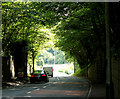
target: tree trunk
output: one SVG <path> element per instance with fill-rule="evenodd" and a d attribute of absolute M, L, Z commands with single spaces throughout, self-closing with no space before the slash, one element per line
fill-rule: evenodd
<path fill-rule="evenodd" d="M 25 55 L 24 59 L 25 57 L 24 62 L 24 77 L 27 77 L 27 59 L 28 53 L 25 53 L 24 57 Z"/>
<path fill-rule="evenodd" d="M 34 71 L 34 55 L 33 57 L 33 73 Z"/>
<path fill-rule="evenodd" d="M 3 67 L 2 68 L 3 80 L 8 81 L 10 81 L 11 77 L 10 66 L 10 56 L 5 56 L 7 57 L 2 57 L 2 65 Z"/>

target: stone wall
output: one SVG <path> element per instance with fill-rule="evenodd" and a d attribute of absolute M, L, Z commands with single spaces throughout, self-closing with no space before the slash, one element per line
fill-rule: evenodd
<path fill-rule="evenodd" d="M 114 97 L 118 97 L 117 98 L 119 97 L 119 99 L 120 99 L 120 58 L 119 59 L 113 58 L 112 57 L 111 62 L 112 76 L 113 89 L 114 93 Z"/>
<path fill-rule="evenodd" d="M 88 72 L 88 78 L 99 81 L 104 82 L 105 82 L 106 74 L 106 72 L 105 67 L 106 69 L 105 64 L 104 54 L 100 49 L 97 53 L 95 60 L 95 63 L 91 66 L 89 67 Z"/>

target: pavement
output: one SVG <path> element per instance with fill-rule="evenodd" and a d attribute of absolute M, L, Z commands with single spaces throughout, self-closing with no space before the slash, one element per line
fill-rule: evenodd
<path fill-rule="evenodd" d="M 12 80 L 10 81 L 6 81 L 8 82 L 4 81 L 2 83 L 2 89 L 9 88 L 7 87 L 19 86 L 28 82 L 27 80 L 22 81 L 18 80 Z"/>
<path fill-rule="evenodd" d="M 94 80 L 90 80 L 91 84 L 91 87 L 89 91 L 88 98 L 89 99 L 95 99 L 99 98 L 104 99 L 106 98 L 106 89 L 105 82 L 98 81 Z"/>

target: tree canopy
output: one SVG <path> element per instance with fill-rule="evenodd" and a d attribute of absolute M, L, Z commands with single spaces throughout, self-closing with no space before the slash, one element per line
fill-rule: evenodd
<path fill-rule="evenodd" d="M 104 14 L 104 3 L 74 3 L 76 7 L 71 11 L 69 11 L 69 15 L 67 15 L 67 17 L 59 22 L 55 27 L 55 31 L 54 29 L 56 36 L 56 46 L 60 48 L 62 50 L 66 52 L 71 56 L 75 57 L 80 66 L 87 66 L 89 63 L 94 61 L 95 59 L 96 54 L 98 49 L 105 50 L 105 31 Z M 67 9 L 70 6 L 66 6 Z"/>
<path fill-rule="evenodd" d="M 3 19 L 2 28 L 3 34 L 2 38 L 3 42 L 2 41 L 4 55 L 11 55 L 15 56 L 19 53 L 24 53 L 24 54 L 21 58 L 28 55 L 33 57 L 33 61 L 36 56 L 38 51 L 39 50 L 46 46 L 50 46 L 50 44 L 44 43 L 54 39 L 54 35 L 55 37 L 55 47 L 59 47 L 59 49 L 65 52 L 66 58 L 74 57 L 77 61 L 80 66 L 83 67 L 95 61 L 96 54 L 98 50 L 99 49 L 103 51 L 104 53 L 105 49 L 105 32 L 104 11 L 104 3 L 93 3 L 73 2 L 75 3 L 69 2 L 50 2 L 52 3 L 44 2 L 5 2 L 1 5 L 3 6 L 2 15 L 3 13 L 2 21 Z M 51 33 L 53 32 L 54 34 Z M 46 44 L 48 45 L 43 45 Z"/>
<path fill-rule="evenodd" d="M 3 18 L 2 16 L 3 24 L 2 23 L 3 31 L 3 40 L 2 38 L 3 44 L 3 52 L 4 50 L 6 51 L 8 50 L 13 53 L 16 48 L 14 48 L 16 43 L 20 43 L 21 46 L 23 42 L 24 43 L 23 46 L 27 46 L 28 47 L 27 50 L 35 50 L 35 47 L 38 47 L 36 48 L 37 50 L 39 46 L 48 39 L 49 35 L 49 34 L 40 30 L 44 25 L 42 22 L 43 21 L 41 15 L 40 10 L 43 10 L 38 8 L 40 7 L 39 3 L 21 2 L 7 2 L 2 4 L 3 6 Z M 40 21 L 41 19 L 42 21 Z"/>
<path fill-rule="evenodd" d="M 19 68 L 26 68 L 22 70 L 26 70 L 27 68 L 27 60 L 28 56 L 32 57 L 33 60 L 33 62 L 37 54 L 38 50 L 42 49 L 44 44 L 50 40 L 50 33 L 47 31 L 46 31 L 49 24 L 49 22 L 46 22 L 46 19 L 51 16 L 52 17 L 50 13 L 47 17 L 45 11 L 46 7 L 42 5 L 44 5 L 44 3 L 36 2 L 5 2 L 1 4 L 3 8 L 2 11 L 2 32 L 3 30 L 2 39 L 2 44 L 3 56 L 8 56 L 12 55 L 14 59 L 14 62 L 16 75 L 17 77 L 17 73 L 19 70 Z M 34 62 L 33 63 L 34 65 Z"/>

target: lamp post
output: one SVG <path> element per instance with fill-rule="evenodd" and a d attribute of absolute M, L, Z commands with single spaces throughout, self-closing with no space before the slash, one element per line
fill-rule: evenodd
<path fill-rule="evenodd" d="M 110 22 L 109 16 L 110 18 L 109 13 L 109 2 L 105 2 L 105 18 L 106 32 L 106 64 L 107 62 L 106 71 L 106 95 L 107 99 L 112 99 L 113 95 L 112 90 L 113 85 L 112 87 L 112 82 L 111 79 L 112 81 L 111 68 L 111 61 L 110 48 L 110 28 L 109 24 L 110 26 L 109 20 Z"/>

